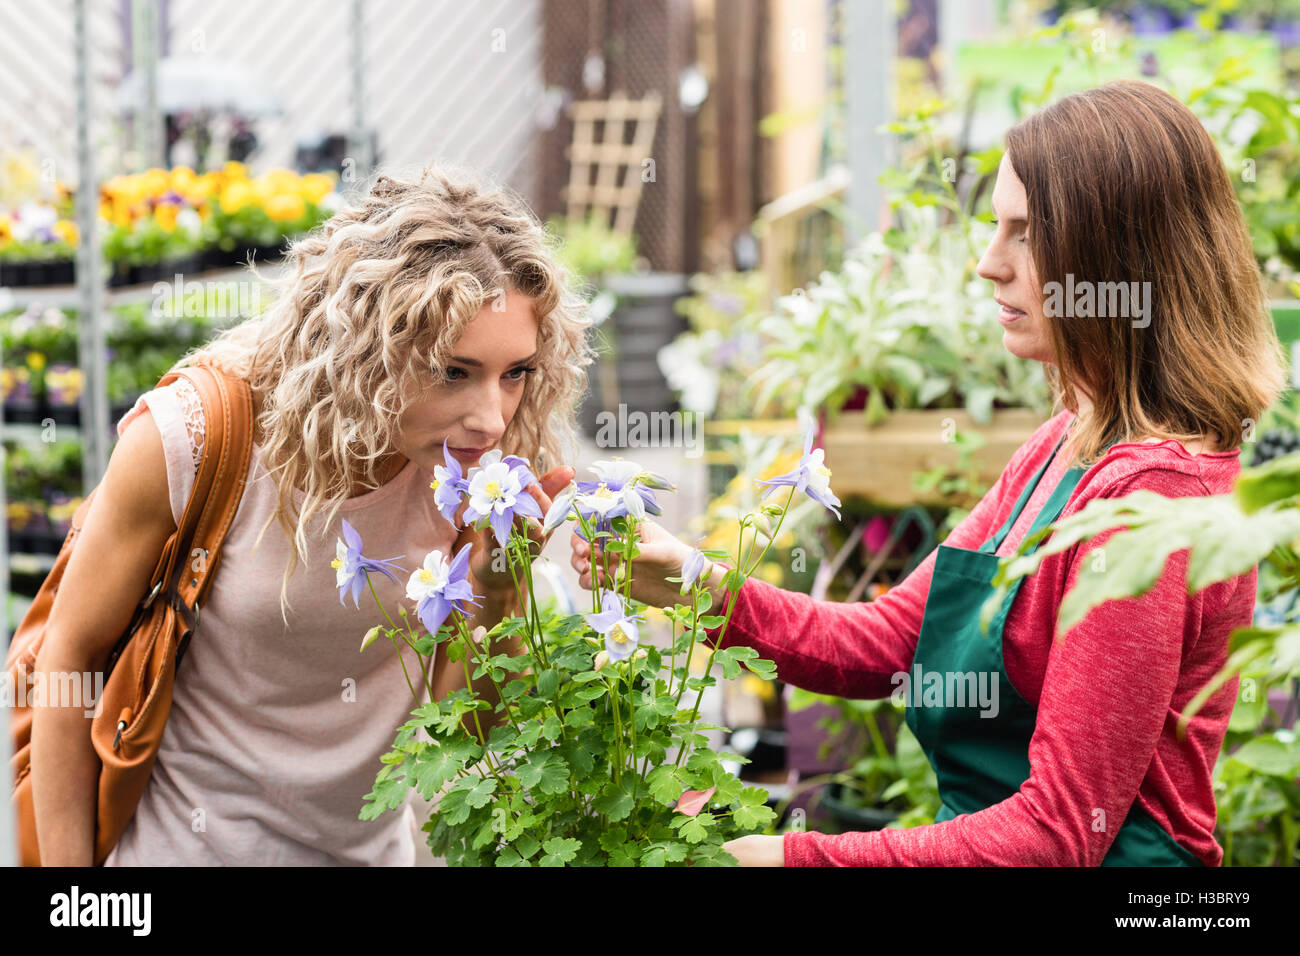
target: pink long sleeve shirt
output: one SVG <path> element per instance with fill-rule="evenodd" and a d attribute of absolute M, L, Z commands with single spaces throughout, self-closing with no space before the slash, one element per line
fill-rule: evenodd
<path fill-rule="evenodd" d="M 1187 703 L 1225 662 L 1230 632 L 1252 621 L 1256 590 L 1256 570 L 1189 595 L 1185 588 L 1187 550 L 1173 553 L 1156 585 L 1141 597 L 1112 601 L 1095 608 L 1062 639 L 1054 640 L 1061 601 L 1076 579 L 1100 561 L 1114 529 L 1044 560 L 1037 572 L 1025 580 L 1006 620 L 1003 643 L 1006 674 L 1020 695 L 1037 709 L 1036 727 L 1028 748 L 1031 774 L 1014 795 L 981 811 L 923 827 L 830 835 L 789 831 L 783 838 L 786 865 L 1096 865 L 1101 862 L 1135 800 L 1178 842 L 1209 866 L 1220 865 L 1223 851 L 1213 837 L 1217 811 L 1210 780 L 1239 686 L 1235 677 L 1208 699 L 1180 741 L 1175 726 Z M 819 601 L 751 579 L 741 588 L 724 646 L 749 645 L 776 663 L 780 680 L 817 692 L 859 699 L 889 697 L 896 688 L 891 676 L 911 669 L 937 553 L 932 552 L 905 580 L 873 602 L 849 604 Z M 1170 498 L 1228 493 L 1241 469 L 1237 451 L 1191 455 L 1177 441 L 1118 443 L 1083 476 L 1061 515 L 1073 515 L 1094 498 L 1115 498 L 1146 488 Z M 1074 416 L 1064 411 L 1047 422 L 1017 451 L 993 487 L 943 543 L 975 550 L 1007 520 L 1021 491 L 1047 459 Z M 997 553 L 1012 553 L 1068 466 L 1059 459 L 1048 470 Z"/>

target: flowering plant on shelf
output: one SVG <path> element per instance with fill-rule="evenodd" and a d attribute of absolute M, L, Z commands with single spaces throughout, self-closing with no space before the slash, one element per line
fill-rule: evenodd
<path fill-rule="evenodd" d="M 439 511 L 453 521 L 464 505 L 464 521 L 482 531 L 490 527 L 515 587 L 520 612 L 487 629 L 466 620 L 475 596 L 467 546 L 454 556 L 432 551 L 410 576 L 406 592 L 417 613 L 399 607 L 396 622 L 379 603 L 388 625 L 370 629 L 361 650 L 383 636 L 399 652 L 414 651 L 427 694 L 418 693 L 402 660 L 417 706 L 394 740 L 359 816 L 369 820 L 404 803 L 410 787 L 437 804 L 424 828 L 432 850 L 453 865 L 735 865 L 725 841 L 763 829 L 775 819 L 763 789 L 747 785 L 727 770 L 703 731 L 724 729 L 702 723 L 700 705 L 705 689 L 746 670 L 772 680 L 776 667 L 748 647 L 702 648 L 707 628 L 724 636 L 739 588 L 762 560 L 798 490 L 806 488 L 823 501 L 833 501 L 817 453 L 805 454 L 799 470 L 781 479 L 791 486 L 783 504 L 770 503 L 739 518 L 739 552 L 692 551 L 671 583 L 680 585 L 681 603 L 661 609 L 671 633 L 657 643 L 647 634 L 645 607 L 632 597 L 631 568 L 646 515 L 661 513 L 654 493 L 675 490 L 666 479 L 621 459 L 594 464 L 595 481 L 570 483 L 544 513 L 528 490 L 536 481 L 526 460 L 492 451 L 466 474 L 448 453 L 431 486 Z M 565 613 L 541 606 L 533 589 L 537 539 L 569 523 L 587 542 L 599 542 L 606 573 L 593 581 L 590 612 Z M 392 561 L 365 558 L 356 531 L 347 526 L 334 564 L 340 596 L 359 594 L 373 572 L 392 575 Z M 463 669 L 466 685 L 436 700 L 430 678 L 436 654 Z M 729 606 L 715 610 L 709 580 L 712 561 L 725 561 Z M 518 638 L 519 655 L 492 653 L 493 638 Z M 494 692 L 488 699 L 472 690 L 487 677 Z"/>

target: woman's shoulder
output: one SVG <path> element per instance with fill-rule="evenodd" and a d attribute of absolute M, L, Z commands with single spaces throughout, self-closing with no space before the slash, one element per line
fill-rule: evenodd
<path fill-rule="evenodd" d="M 1118 497 L 1139 490 L 1151 490 L 1168 497 L 1221 495 L 1231 491 L 1241 470 L 1240 449 L 1192 452 L 1175 439 L 1155 441 L 1132 441 L 1116 443 L 1086 473 L 1080 484 L 1081 491 L 1088 497 Z"/>
<path fill-rule="evenodd" d="M 158 386 L 139 396 L 134 404 L 121 418 L 116 427 L 117 435 L 123 435 L 128 426 L 148 408 L 166 445 L 176 452 L 183 448 L 187 450 L 193 473 L 197 473 L 202 460 L 205 431 L 205 423 L 202 402 L 198 389 L 189 379 L 182 375 L 166 385 Z M 177 454 L 177 464 L 184 460 Z"/>

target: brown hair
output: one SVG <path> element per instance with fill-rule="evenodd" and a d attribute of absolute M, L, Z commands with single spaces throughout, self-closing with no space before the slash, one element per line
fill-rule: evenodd
<path fill-rule="evenodd" d="M 1145 292 L 1146 312 L 1134 322 L 1131 308 L 1121 317 L 1066 312 L 1049 314 L 1046 324 L 1055 359 L 1045 372 L 1059 402 L 1072 411 L 1079 410 L 1075 391 L 1082 386 L 1092 400 L 1092 413 L 1077 419 L 1065 452 L 1084 466 L 1095 462 L 1109 443 L 1153 437 L 1188 442 L 1211 436 L 1220 451 L 1239 447 L 1245 431 L 1286 387 L 1283 360 L 1247 229 L 1224 164 L 1209 134 L 1191 111 L 1171 94 L 1141 81 L 1118 81 L 1068 96 L 1021 121 L 1006 133 L 1009 161 L 1027 190 L 1030 253 L 1044 295 L 1089 283 L 1097 306 L 1108 292 L 1112 304 L 1123 299 L 1117 291 Z"/>

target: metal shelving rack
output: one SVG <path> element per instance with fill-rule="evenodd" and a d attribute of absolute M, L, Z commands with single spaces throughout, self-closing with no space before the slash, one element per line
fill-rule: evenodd
<path fill-rule="evenodd" d="M 84 445 L 83 488 L 94 488 L 105 472 L 112 443 L 107 385 L 106 332 L 108 307 L 152 298 L 152 285 L 107 289 L 97 228 L 99 197 L 90 126 L 93 81 L 87 0 L 72 0 L 76 103 L 75 135 L 77 167 L 76 222 L 81 238 L 76 255 L 76 287 L 0 289 L 0 309 L 31 306 L 73 308 L 78 312 L 78 363 L 84 380 L 78 408 L 79 430 Z M 161 0 L 129 0 L 133 35 L 133 66 L 146 74 L 145 103 L 134 124 L 138 148 L 153 166 L 161 163 L 161 115 L 158 109 L 156 80 L 161 31 Z M 349 30 L 350 154 L 358 187 L 368 180 L 372 164 L 365 95 L 365 0 L 350 0 Z M 6 642 L 12 630 L 9 611 L 10 569 L 8 518 L 0 523 L 0 619 Z M 22 555 L 25 570 L 46 571 L 53 563 L 54 555 Z M 0 515 L 7 515 L 3 447 L 0 443 Z M 203 275 L 203 281 L 223 281 L 247 275 L 241 269 Z M 0 440 L 9 425 L 0 414 Z"/>

